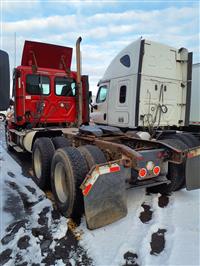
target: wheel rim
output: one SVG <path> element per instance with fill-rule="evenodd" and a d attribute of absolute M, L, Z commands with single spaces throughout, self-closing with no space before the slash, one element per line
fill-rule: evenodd
<path fill-rule="evenodd" d="M 61 162 L 58 162 L 56 165 L 54 172 L 55 187 L 56 193 L 60 202 L 65 203 L 68 199 L 68 190 L 66 174 L 64 166 Z"/>
<path fill-rule="evenodd" d="M 35 173 L 37 178 L 39 179 L 41 178 L 42 170 L 41 155 L 41 153 L 39 149 L 37 147 L 34 152 L 34 167 Z"/>

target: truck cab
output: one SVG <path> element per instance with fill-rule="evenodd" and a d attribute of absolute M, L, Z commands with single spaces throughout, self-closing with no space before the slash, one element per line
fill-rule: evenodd
<path fill-rule="evenodd" d="M 98 86 L 99 87 L 94 105 L 92 116 L 93 121 L 98 124 L 105 124 L 122 128 L 129 128 L 133 129 L 137 127 L 165 127 L 174 126 L 179 127 L 188 125 L 189 121 L 191 83 L 192 53 L 189 53 L 187 49 L 183 48 L 178 49 L 165 45 L 144 39 L 139 39 L 129 45 L 118 54 L 112 61 L 105 72 L 103 78 L 99 81 Z"/>
<path fill-rule="evenodd" d="M 36 127 L 39 125 L 52 125 L 76 123 L 77 117 L 77 73 L 71 70 L 72 48 L 42 43 L 26 41 L 24 47 L 21 65 L 14 69 L 13 76 L 13 93 L 15 104 L 14 123 L 23 127 Z M 88 96 L 88 76 L 81 76 L 83 95 L 83 122 L 88 121 L 88 106 L 87 102 Z"/>

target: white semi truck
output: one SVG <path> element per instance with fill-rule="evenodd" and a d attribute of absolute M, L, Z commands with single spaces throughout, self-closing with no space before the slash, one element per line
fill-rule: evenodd
<path fill-rule="evenodd" d="M 149 129 L 150 132 L 155 129 L 159 128 L 188 130 L 189 125 L 200 125 L 200 112 L 199 101 L 200 97 L 199 78 L 199 64 L 193 65 L 193 85 L 191 91 L 191 81 L 192 53 L 189 53 L 187 49 L 183 48 L 178 49 L 148 40 L 139 39 L 129 45 L 118 54 L 112 61 L 105 72 L 103 77 L 98 84 L 99 88 L 93 108 L 92 118 L 96 123 L 101 124 L 110 125 L 126 129 Z"/>

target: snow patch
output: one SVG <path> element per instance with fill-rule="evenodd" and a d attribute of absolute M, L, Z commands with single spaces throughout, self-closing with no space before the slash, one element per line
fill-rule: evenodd
<path fill-rule="evenodd" d="M 115 223 L 93 231 L 87 229 L 85 217 L 77 230 L 81 230 L 84 232 L 80 243 L 88 250 L 88 254 L 94 259 L 95 265 L 121 265 L 125 264 L 124 254 L 129 251 L 138 256 L 134 263 L 141 265 L 200 265 L 200 231 L 199 224 L 200 214 L 199 210 L 200 206 L 200 190 L 190 191 L 182 190 L 169 197 L 169 202 L 165 208 L 159 207 L 158 202 L 160 194 L 154 194 L 146 195 L 144 189 L 139 189 L 135 190 L 129 190 L 127 193 L 128 215 Z M 165 229 L 166 231 L 163 238 L 165 243 L 163 249 L 159 254 L 151 255 L 151 247 L 152 235 L 160 229 Z M 147 204 L 153 212 L 152 219 L 147 223 L 142 223 L 139 218 L 140 214 L 144 209 L 140 206 L 144 203 Z"/>

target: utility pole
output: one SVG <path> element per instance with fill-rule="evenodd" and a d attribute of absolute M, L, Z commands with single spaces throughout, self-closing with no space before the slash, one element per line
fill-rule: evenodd
<path fill-rule="evenodd" d="M 14 34 L 14 69 L 16 65 L 16 31 Z"/>

